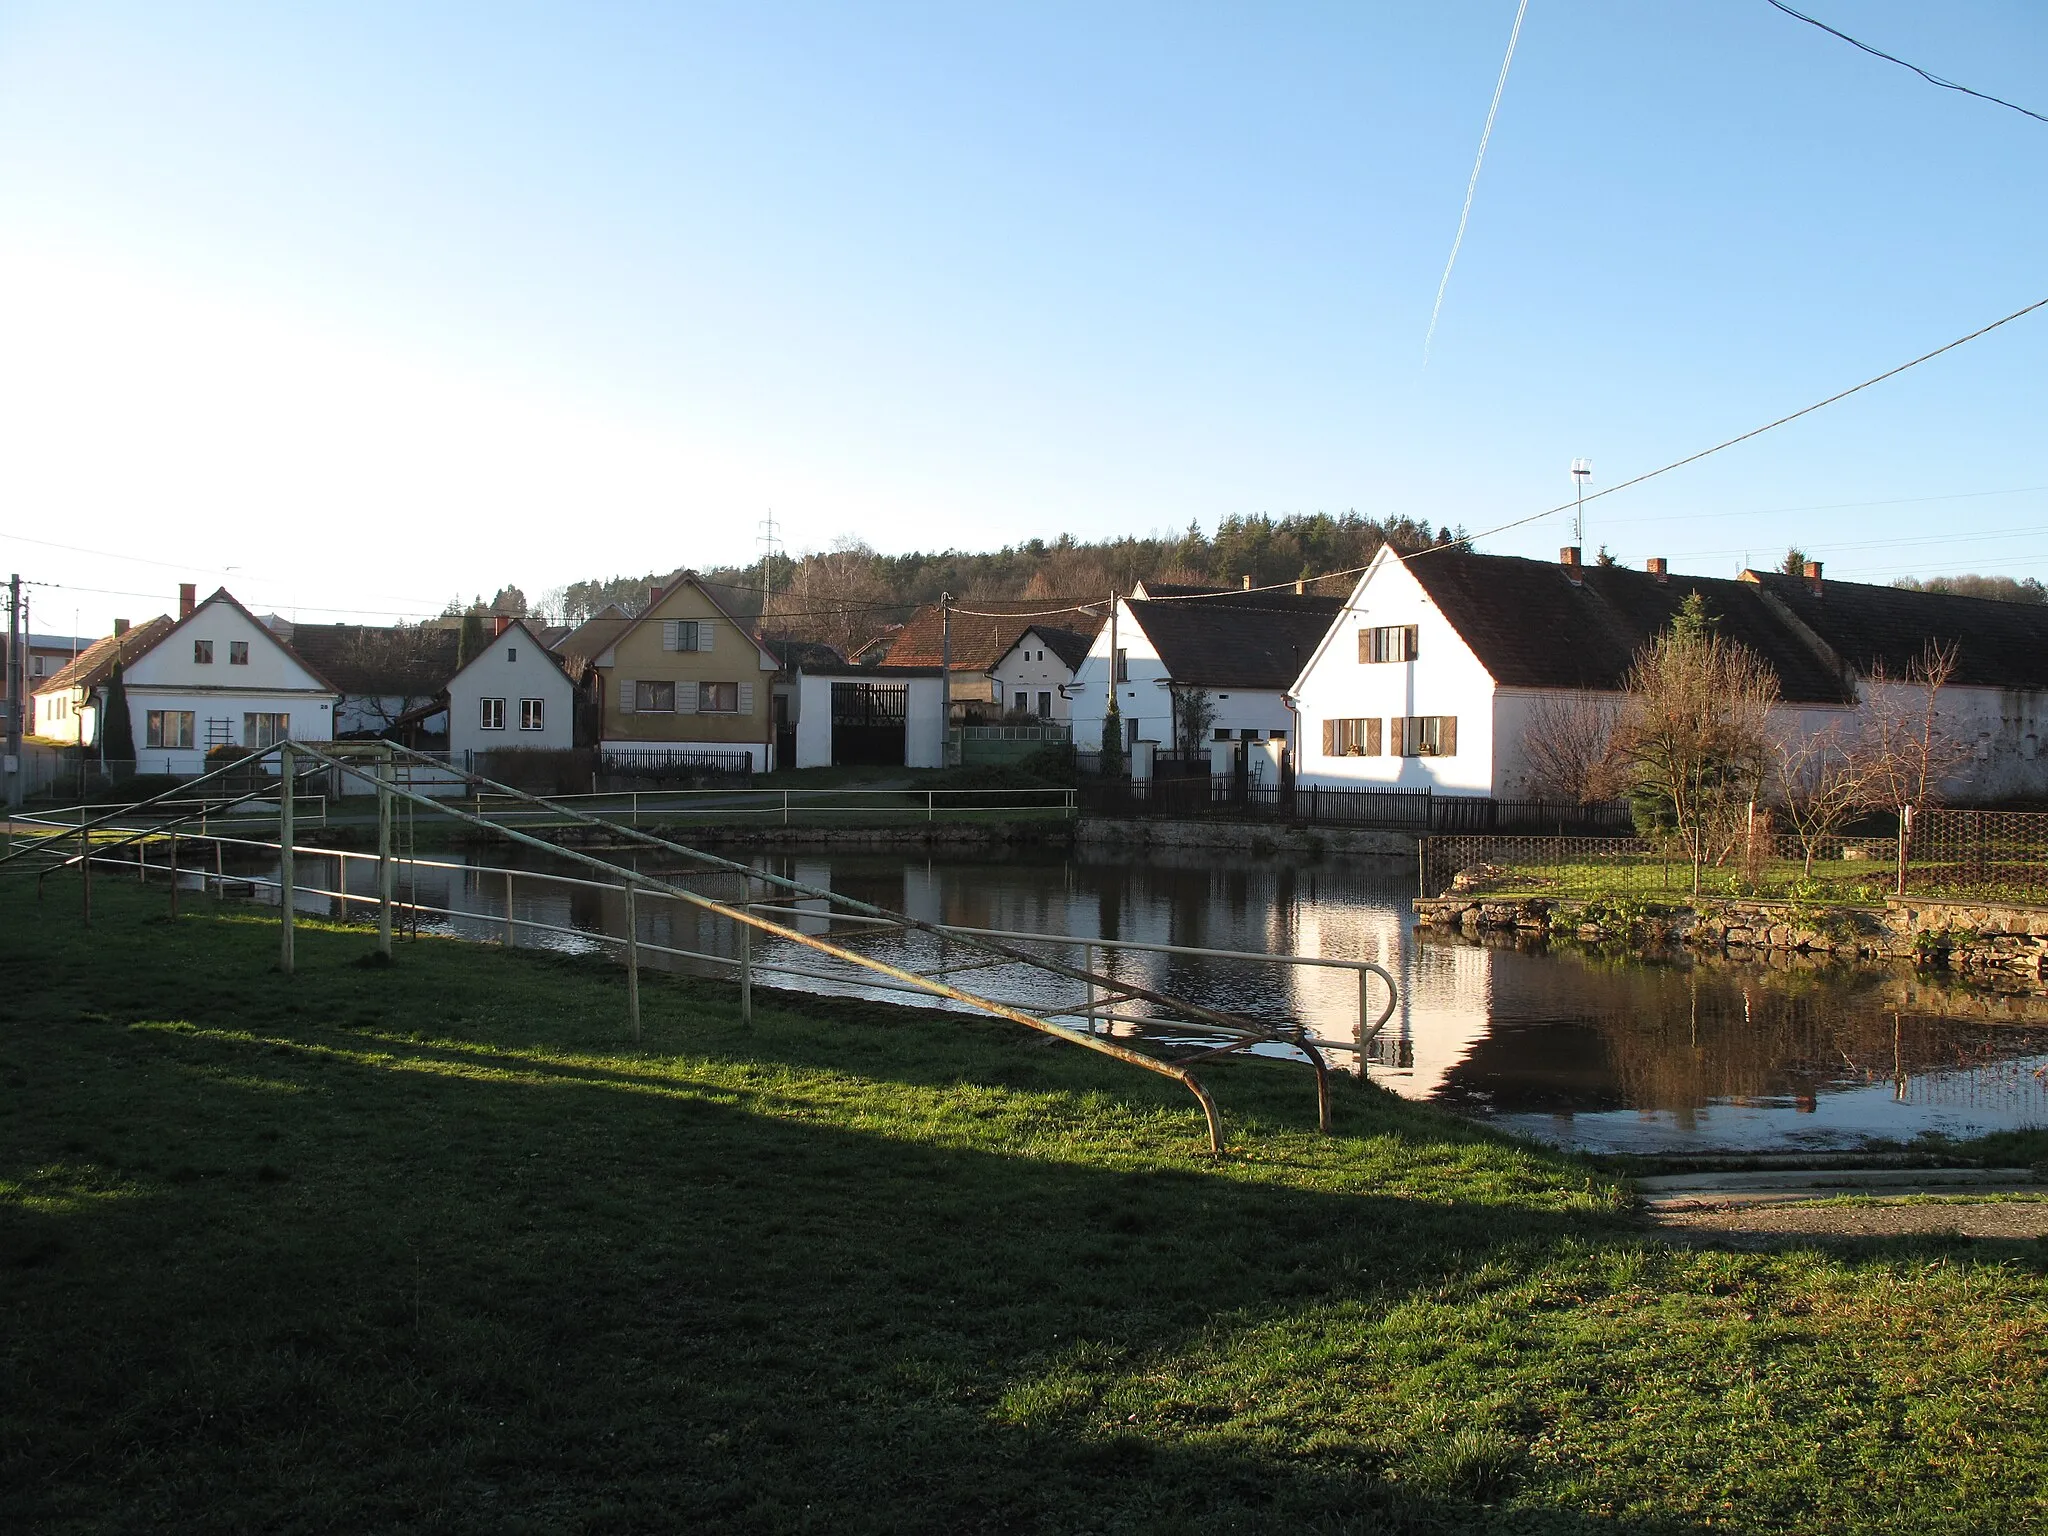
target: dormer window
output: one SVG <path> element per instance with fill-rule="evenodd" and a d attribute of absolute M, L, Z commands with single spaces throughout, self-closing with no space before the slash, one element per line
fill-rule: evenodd
<path fill-rule="evenodd" d="M 208 639 L 195 639 L 194 644 L 194 664 L 209 665 L 213 663 L 213 642 Z"/>

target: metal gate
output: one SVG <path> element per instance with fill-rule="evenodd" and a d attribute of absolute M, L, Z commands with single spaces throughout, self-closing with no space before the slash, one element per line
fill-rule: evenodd
<path fill-rule="evenodd" d="M 834 765 L 903 766 L 906 760 L 907 686 L 902 684 L 880 684 L 861 682 L 835 682 L 832 686 L 832 760 Z"/>

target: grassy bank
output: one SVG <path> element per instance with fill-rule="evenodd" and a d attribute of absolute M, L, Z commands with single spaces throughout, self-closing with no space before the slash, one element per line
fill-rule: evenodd
<path fill-rule="evenodd" d="M 1612 1187 L 1579 1166 L 1352 1084 L 1338 1096 L 1338 1137 L 1319 1137 L 1301 1074 L 1259 1062 L 1212 1071 L 1234 1148 L 1220 1164 L 1201 1157 L 1198 1112 L 1170 1085 L 1005 1026 L 828 1002 L 768 1007 L 744 1030 L 722 985 L 649 981 L 644 1042 L 623 1041 L 623 980 L 603 965 L 421 940 L 372 969 L 362 933 L 303 930 L 296 979 L 274 973 L 275 924 L 239 911 L 165 920 L 163 892 L 102 880 L 89 936 L 61 879 L 40 911 L 22 881 L 0 878 L 0 1476 L 11 1525 L 47 1529 L 1316 1531 L 2019 1531 L 2048 1517 L 2048 1290 L 2039 1256 L 1949 1244 L 1843 1254 L 1682 1251 L 1643 1238 Z"/>

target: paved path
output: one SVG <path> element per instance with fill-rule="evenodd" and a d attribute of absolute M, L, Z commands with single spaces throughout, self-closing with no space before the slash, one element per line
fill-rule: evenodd
<path fill-rule="evenodd" d="M 1776 1169 L 1650 1177 L 1635 1182 L 1652 1227 L 1678 1240 L 1742 1247 L 1771 1247 L 1829 1241 L 1921 1236 L 1953 1236 L 2011 1241 L 2048 1240 L 2048 1185 L 2028 1168 L 1976 1169 L 1863 1168 L 1815 1170 Z M 1825 1204 L 1845 1197 L 1853 1204 Z"/>

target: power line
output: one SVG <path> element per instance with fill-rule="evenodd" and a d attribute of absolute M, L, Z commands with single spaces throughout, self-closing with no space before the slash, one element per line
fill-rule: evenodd
<path fill-rule="evenodd" d="M 1706 458 L 1820 410 L 1962 346 L 2031 313 L 2048 306 L 2048 298 L 2043 298 L 1931 351 L 1801 409 L 1665 465 L 1585 497 L 1594 501 L 1646 482 Z M 1526 525 L 1574 508 L 1576 502 L 1560 504 L 1544 511 L 1491 528 L 1457 541 L 1460 545 Z M 1447 546 L 1434 546 L 1403 558 L 1412 559 Z"/>
<path fill-rule="evenodd" d="M 1929 71 L 1877 48 L 1795 9 L 1779 0 L 1766 0 L 1769 4 L 1783 13 L 1829 34 L 1873 56 L 1911 71 L 1933 85 L 1974 97 L 2007 108 L 2044 123 L 2048 123 L 2048 116 L 2017 104 L 1933 74 Z"/>

